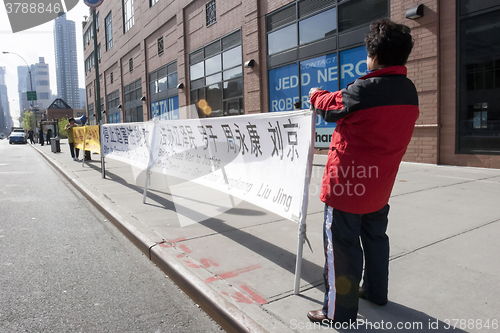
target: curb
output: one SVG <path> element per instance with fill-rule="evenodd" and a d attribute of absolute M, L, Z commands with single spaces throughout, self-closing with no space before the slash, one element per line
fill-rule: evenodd
<path fill-rule="evenodd" d="M 205 284 L 202 280 L 191 273 L 173 257 L 161 248 L 156 246 L 158 244 L 145 235 L 132 225 L 125 220 L 122 216 L 112 209 L 106 206 L 104 202 L 94 194 L 87 190 L 83 184 L 69 172 L 61 168 L 58 162 L 33 145 L 31 146 L 55 169 L 83 195 L 137 247 L 156 265 L 185 293 L 205 312 L 225 330 L 228 332 L 260 332 L 264 333 L 268 332 L 234 305 L 225 299 L 210 287 Z"/>

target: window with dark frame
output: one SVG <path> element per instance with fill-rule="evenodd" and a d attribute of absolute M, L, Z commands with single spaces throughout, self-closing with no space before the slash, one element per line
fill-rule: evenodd
<path fill-rule="evenodd" d="M 206 5 L 206 25 L 207 27 L 215 23 L 216 23 L 216 1 L 214 0 L 210 0 Z"/>
<path fill-rule="evenodd" d="M 163 54 L 164 50 L 163 36 L 160 36 L 162 37 L 158 38 L 157 42 L 158 50 L 158 55 L 159 55 Z"/>
<path fill-rule="evenodd" d="M 368 5 L 366 1 L 360 0 L 343 1 L 337 0 L 301 0 L 274 12 L 266 16 L 266 27 L 268 43 L 268 55 L 271 56 L 313 43 L 328 39 L 343 33 L 369 26 L 370 22 L 385 17 L 389 16 L 389 5 L 387 0 L 372 0 Z"/>
<path fill-rule="evenodd" d="M 105 22 L 105 31 L 106 47 L 106 51 L 112 48 L 113 44 L 113 36 L 112 21 L 111 10 L 107 16 L 106 15 Z"/>
<path fill-rule="evenodd" d="M 116 90 L 107 95 L 107 109 L 110 110 L 117 107 L 120 103 L 119 98 L 119 90 Z"/>
<path fill-rule="evenodd" d="M 159 0 L 150 0 L 150 7 L 154 6 L 155 4 L 159 2 Z"/>
<path fill-rule="evenodd" d="M 189 57 L 190 67 L 190 95 L 191 103 L 197 107 L 198 113 L 200 118 L 236 115 L 244 114 L 243 85 L 243 67 L 241 37 L 241 31 L 239 30 L 220 39 L 216 40 L 200 49 L 190 53 Z"/>
<path fill-rule="evenodd" d="M 389 17 L 391 3 L 387 0 L 372 0 L 368 1 L 358 0 L 296 0 L 266 15 L 267 55 L 269 112 L 290 111 L 294 109 L 294 103 L 300 101 L 301 108 L 309 108 L 308 90 L 315 85 L 331 91 L 336 91 L 346 86 L 351 80 L 364 75 L 366 66 L 366 49 L 364 45 L 364 37 L 369 30 L 370 23 L 378 19 Z M 322 142 L 316 142 L 316 144 L 323 148 Z"/>
<path fill-rule="evenodd" d="M 457 95 L 456 154 L 486 154 L 500 155 L 500 102 L 498 98 L 500 94 L 500 50 L 491 46 L 500 44 L 500 28 L 498 24 L 500 17 L 500 5 L 494 1 L 468 1 L 460 0 L 460 9 L 457 13 L 457 33 L 459 42 L 457 46 L 457 60 L 458 64 L 457 81 Z"/>
<path fill-rule="evenodd" d="M 137 80 L 123 87 L 124 97 L 124 122 L 143 122 L 143 111 L 141 98 L 142 96 L 142 79 L 137 79 Z"/>
<path fill-rule="evenodd" d="M 129 71 L 130 73 L 133 72 L 133 58 L 130 58 L 129 61 Z"/>
<path fill-rule="evenodd" d="M 110 83 L 113 83 L 113 72 L 111 72 L 110 75 Z"/>
<path fill-rule="evenodd" d="M 131 29 L 133 27 L 134 23 L 134 7 L 133 0 L 122 0 L 123 15 L 124 27 L 123 25 L 124 33 Z"/>
<path fill-rule="evenodd" d="M 177 86 L 178 82 L 177 61 L 174 61 L 157 69 L 148 74 L 149 80 L 150 106 L 150 113 L 151 119 L 157 116 L 161 119 L 173 119 L 174 114 L 178 108 L 178 91 Z"/>

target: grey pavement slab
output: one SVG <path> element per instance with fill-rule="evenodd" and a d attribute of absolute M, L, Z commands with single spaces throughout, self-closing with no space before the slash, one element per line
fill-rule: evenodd
<path fill-rule="evenodd" d="M 145 173 L 117 161 L 106 160 L 107 177 L 102 180 L 98 155 L 92 155 L 93 161 L 84 167 L 70 158 L 64 144 L 61 153 L 50 153 L 50 147 L 35 146 L 52 163 L 85 191 L 97 198 L 103 209 L 117 214 L 119 220 L 150 246 L 155 258 L 163 257 L 163 263 L 175 271 L 181 287 L 192 288 L 196 299 L 196 292 L 212 299 L 215 305 L 205 310 L 215 317 L 219 313 L 251 331 L 286 332 L 308 332 L 320 329 L 307 321 L 306 311 L 320 308 L 323 300 L 322 268 L 324 263 L 322 239 L 323 205 L 318 198 L 326 155 L 315 155 L 308 210 L 308 236 L 314 252 L 304 245 L 300 295 L 292 295 L 298 234 L 297 224 L 245 202 L 233 201 L 227 195 L 192 183 L 182 182 L 160 174 L 152 174 L 146 204 L 142 204 Z M 496 257 L 500 251 L 498 239 L 500 231 L 500 170 L 422 164 L 402 163 L 391 197 L 388 234 L 391 240 L 391 251 L 389 305 L 382 307 L 360 300 L 359 322 L 423 323 L 423 331 L 415 328 L 406 331 L 444 332 L 444 320 L 449 319 L 499 320 L 500 274 Z M 178 216 L 201 222 L 185 226 Z M 438 321 L 441 330 L 430 329 L 429 325 Z M 460 331 L 473 332 L 493 332 L 475 328 Z M 381 330 L 362 327 L 356 332 Z"/>

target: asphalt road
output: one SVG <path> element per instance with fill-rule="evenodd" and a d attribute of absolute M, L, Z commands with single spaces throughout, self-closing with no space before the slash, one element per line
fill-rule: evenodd
<path fill-rule="evenodd" d="M 159 269 L 128 240 L 96 209 L 43 159 L 30 145 L 9 145 L 7 140 L 0 140 L 0 332 L 198 332 L 223 332 L 221 328 L 214 322 Z"/>

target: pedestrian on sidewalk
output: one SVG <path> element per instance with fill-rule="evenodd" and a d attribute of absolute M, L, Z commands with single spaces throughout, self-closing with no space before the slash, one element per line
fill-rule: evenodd
<path fill-rule="evenodd" d="M 39 138 L 39 142 L 42 147 L 44 144 L 44 138 L 42 125 L 40 123 Z"/>
<path fill-rule="evenodd" d="M 309 92 L 310 103 L 326 122 L 336 122 L 337 126 L 333 134 L 321 187 L 320 199 L 325 203 L 324 226 L 325 265 L 324 270 L 325 291 L 323 309 L 308 312 L 310 321 L 328 324 L 337 323 L 349 323 L 356 321 L 359 296 L 379 305 L 384 305 L 388 302 L 389 240 L 386 232 L 389 208 L 388 202 L 402 158 L 411 139 L 415 123 L 419 114 L 417 92 L 413 83 L 407 77 L 406 63 L 413 46 L 413 39 L 407 26 L 395 23 L 387 19 L 382 19 L 371 24 L 369 33 L 365 38 L 367 53 L 367 74 L 340 91 L 330 92 L 315 88 Z M 362 288 L 360 285 L 363 269 L 363 255 L 365 264 Z"/>
<path fill-rule="evenodd" d="M 74 161 L 78 161 L 79 151 L 79 149 L 75 148 L 74 145 L 73 127 L 77 126 L 74 118 L 72 116 L 69 120 L 68 124 L 66 124 L 65 128 L 68 134 L 68 141 L 71 155 Z"/>
<path fill-rule="evenodd" d="M 50 145 L 51 144 L 50 140 L 52 136 L 52 129 L 49 128 L 47 131 L 46 135 L 47 145 Z"/>
<path fill-rule="evenodd" d="M 28 133 L 28 139 L 29 139 L 31 144 L 34 144 L 34 134 L 33 130 L 29 130 Z"/>

